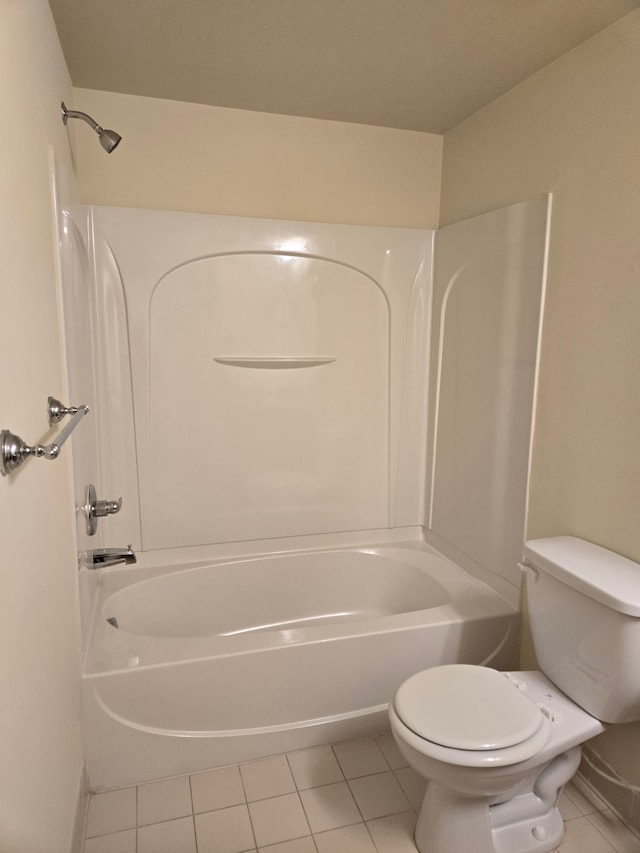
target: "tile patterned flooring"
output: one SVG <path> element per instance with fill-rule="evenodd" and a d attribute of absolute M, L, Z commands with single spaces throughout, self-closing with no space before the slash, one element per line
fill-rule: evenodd
<path fill-rule="evenodd" d="M 425 785 L 403 759 L 389 733 L 379 736 L 284 754 L 260 760 L 93 795 L 90 802 L 85 835 L 84 853 L 414 853 L 413 832 Z M 567 831 L 558 853 L 640 853 L 640 841 L 585 787 L 578 782 L 567 785 L 561 799 L 561 808 Z"/>

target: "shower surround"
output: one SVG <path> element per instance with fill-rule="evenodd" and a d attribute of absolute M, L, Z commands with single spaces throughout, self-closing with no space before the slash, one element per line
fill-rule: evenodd
<path fill-rule="evenodd" d="M 433 232 L 288 222 L 207 215 L 93 207 L 90 212 L 96 274 L 101 412 L 108 412 L 115 398 L 116 417 L 101 417 L 100 453 L 105 462 L 103 488 L 125 494 L 115 533 L 143 551 L 332 532 L 409 526 L 422 524 L 427 396 L 428 322 Z"/>
<path fill-rule="evenodd" d="M 92 328 L 93 387 L 98 467 L 89 473 L 85 454 L 75 460 L 76 491 L 90 476 L 101 494 L 124 496 L 122 512 L 104 521 L 96 542 L 80 537 L 85 548 L 128 542 L 138 551 L 139 566 L 93 572 L 81 567 L 86 753 L 91 786 L 97 790 L 379 731 L 384 725 L 384 709 L 395 683 L 424 666 L 456 661 L 514 667 L 518 651 L 518 561 L 523 535 L 548 209 L 542 198 L 435 232 L 98 207 L 85 209 L 86 243 L 78 211 L 60 214 L 62 287 L 72 379 L 75 341 Z M 85 263 L 91 260 L 93 291 L 86 295 Z"/>

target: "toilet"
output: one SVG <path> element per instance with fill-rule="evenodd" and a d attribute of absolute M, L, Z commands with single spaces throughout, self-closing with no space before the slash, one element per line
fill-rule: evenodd
<path fill-rule="evenodd" d="M 485 667 L 464 664 L 439 666 L 415 674 L 399 686 L 388 707 L 392 733 L 408 764 L 429 781 L 414 834 L 419 853 L 548 853 L 559 846 L 565 829 L 557 805 L 562 788 L 579 768 L 581 744 L 605 730 L 605 724 L 640 721 L 640 564 L 586 541 L 568 536 L 527 541 L 524 549 L 525 559 L 521 567 L 527 579 L 527 610 L 540 671 L 501 672 Z"/>

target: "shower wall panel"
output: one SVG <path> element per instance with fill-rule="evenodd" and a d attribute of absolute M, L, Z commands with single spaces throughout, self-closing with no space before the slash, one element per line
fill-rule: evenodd
<path fill-rule="evenodd" d="M 540 319 L 545 271 L 546 241 L 549 206 L 547 197 L 514 205 L 443 228 L 437 233 L 433 293 L 433 416 L 435 424 L 431 457 L 431 493 L 427 525 L 432 542 L 459 560 L 466 556 L 477 566 L 500 577 L 516 588 L 520 585 L 517 561 L 521 558 L 526 509 L 530 447 Z"/>
<path fill-rule="evenodd" d="M 143 550 L 421 524 L 426 425 L 426 362 L 432 233 L 425 231 L 317 224 L 108 208 L 92 209 L 100 338 L 106 393 L 118 400 L 103 441 L 104 470 L 129 494 L 119 522 Z M 130 423 L 120 404 L 128 403 L 135 416 Z"/>
<path fill-rule="evenodd" d="M 90 267 L 90 248 L 86 239 L 86 206 L 72 205 L 69 200 L 70 175 L 64 164 L 52 159 L 50 163 L 56 240 L 56 271 L 59 305 L 59 319 L 63 335 L 64 346 L 65 384 L 51 390 L 66 406 L 88 405 L 89 412 L 62 451 L 72 459 L 73 491 L 76 510 L 75 538 L 80 557 L 93 548 L 102 546 L 103 526 L 93 537 L 88 534 L 85 508 L 87 487 L 90 483 L 95 485 L 101 498 L 103 494 L 99 471 L 99 421 L 96 399 L 93 323 L 92 278 Z M 80 654 L 84 655 L 97 589 L 97 573 L 84 571 L 78 574 L 82 646 Z M 51 441 L 64 425 L 64 421 L 50 431 Z"/>

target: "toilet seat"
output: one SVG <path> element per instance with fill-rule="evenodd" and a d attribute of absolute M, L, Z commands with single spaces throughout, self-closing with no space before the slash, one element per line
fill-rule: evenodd
<path fill-rule="evenodd" d="M 416 748 L 425 754 L 454 765 L 479 766 L 512 764 L 532 758 L 547 742 L 551 729 L 550 722 L 540 709 L 500 672 L 489 668 L 470 665 L 452 665 L 432 668 L 416 674 L 403 683 L 394 697 L 393 708 L 399 720 L 414 736 Z"/>

